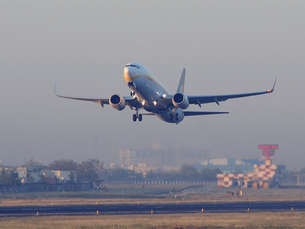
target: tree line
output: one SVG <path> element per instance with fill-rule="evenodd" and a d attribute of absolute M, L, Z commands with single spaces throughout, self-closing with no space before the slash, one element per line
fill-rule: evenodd
<path fill-rule="evenodd" d="M 57 170 L 66 171 L 70 171 L 70 178 L 68 182 L 79 182 L 90 181 L 98 179 L 98 172 L 102 171 L 103 167 L 103 163 L 97 159 L 93 159 L 91 158 L 83 162 L 79 163 L 75 161 L 67 159 L 56 160 L 52 162 L 48 165 L 44 165 L 41 163 L 32 159 L 26 162 L 21 166 L 27 167 L 28 171 L 30 168 L 41 169 Z M 0 175 L 0 184 L 20 184 L 21 182 L 19 178 L 18 179 L 17 167 L 11 167 L 6 169 L 3 165 Z M 31 179 L 27 179 L 27 183 L 31 183 Z"/>
<path fill-rule="evenodd" d="M 67 171 L 70 171 L 70 178 L 68 182 L 74 183 L 97 180 L 100 174 L 102 179 L 109 181 L 114 180 L 142 180 L 146 179 L 155 180 L 180 181 L 217 181 L 217 174 L 223 173 L 218 169 L 203 169 L 199 170 L 190 165 L 182 165 L 179 171 L 171 171 L 169 172 L 160 170 L 154 171 L 150 170 L 149 172 L 135 172 L 135 171 L 122 168 L 108 169 L 103 169 L 103 163 L 96 159 L 89 159 L 80 163 L 77 162 L 71 159 L 66 159 L 56 160 L 47 165 L 41 163 L 32 159 L 23 164 L 23 166 L 29 168 L 43 169 Z M 0 174 L 0 184 L 17 184 L 21 183 L 17 173 L 16 168 L 9 171 L 2 168 L 2 172 Z M 33 182 L 28 176 L 27 183 Z"/>
<path fill-rule="evenodd" d="M 154 171 L 151 170 L 147 172 L 145 178 L 143 172 L 139 173 L 129 170 L 122 168 L 118 168 L 108 171 L 104 171 L 103 175 L 104 179 L 109 181 L 112 180 L 141 180 L 145 179 L 156 180 L 179 181 L 217 181 L 217 174 L 221 174 L 223 172 L 218 169 L 203 169 L 199 170 L 190 165 L 182 165 L 179 171 L 174 171 L 168 172 L 160 170 Z"/>

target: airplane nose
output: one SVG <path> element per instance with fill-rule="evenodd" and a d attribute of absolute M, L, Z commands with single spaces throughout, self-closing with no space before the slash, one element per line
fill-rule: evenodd
<path fill-rule="evenodd" d="M 124 70 L 124 77 L 126 81 L 132 81 L 132 79 L 134 71 L 133 72 L 132 68 L 128 67 L 125 67 Z"/>

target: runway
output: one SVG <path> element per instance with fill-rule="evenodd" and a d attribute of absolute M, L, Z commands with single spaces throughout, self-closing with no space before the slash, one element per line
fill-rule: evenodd
<path fill-rule="evenodd" d="M 305 201 L 279 201 L 275 202 L 238 202 L 200 203 L 196 203 L 154 204 L 120 204 L 102 205 L 104 204 L 96 205 L 71 205 L 49 206 L 5 206 L 0 207 L 0 217 L 16 217 L 39 216 L 70 215 L 111 215 L 134 214 L 163 214 L 186 213 L 221 213 L 244 212 L 267 212 L 290 211 L 305 211 Z"/>

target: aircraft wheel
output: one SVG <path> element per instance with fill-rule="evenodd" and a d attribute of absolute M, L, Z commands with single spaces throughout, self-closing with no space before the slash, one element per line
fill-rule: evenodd
<path fill-rule="evenodd" d="M 173 116 L 172 112 L 169 117 L 170 117 L 170 121 L 172 121 L 173 117 Z"/>
<path fill-rule="evenodd" d="M 137 115 L 135 114 L 134 113 L 132 117 L 134 122 L 137 120 Z"/>
<path fill-rule="evenodd" d="M 142 120 L 142 114 L 139 114 L 138 119 L 141 123 Z"/>

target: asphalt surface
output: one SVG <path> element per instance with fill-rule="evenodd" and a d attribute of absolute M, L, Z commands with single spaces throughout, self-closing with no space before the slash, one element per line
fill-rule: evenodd
<path fill-rule="evenodd" d="M 123 204 L 101 205 L 71 205 L 49 206 L 4 206 L 0 207 L 0 217 L 18 217 L 35 216 L 70 215 L 111 215 L 134 214 L 162 214 L 185 213 L 197 213 L 201 212 L 206 213 L 218 213 L 241 212 L 267 212 L 290 211 L 305 211 L 305 201 L 282 201 L 278 202 L 240 202 L 220 203 L 199 203 L 155 204 Z"/>

